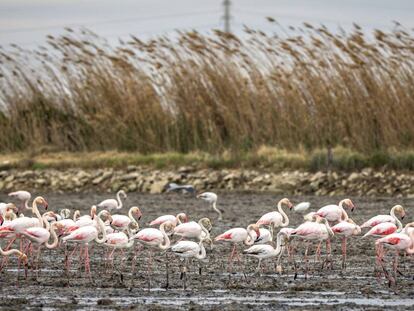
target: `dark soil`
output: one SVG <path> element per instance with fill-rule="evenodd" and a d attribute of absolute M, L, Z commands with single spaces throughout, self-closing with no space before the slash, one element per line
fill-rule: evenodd
<path fill-rule="evenodd" d="M 257 261 L 251 258 L 243 258 L 241 265 L 235 264 L 231 275 L 227 271 L 227 260 L 231 246 L 227 244 L 215 244 L 213 250 L 208 250 L 207 259 L 201 263 L 202 275 L 198 274 L 198 262 L 194 261 L 189 269 L 187 289 L 183 291 L 180 276 L 181 261 L 172 254 L 156 251 L 149 283 L 148 272 L 148 250 L 144 249 L 139 254 L 133 275 L 131 268 L 132 250 L 124 254 L 116 253 L 115 269 L 106 268 L 103 258 L 104 246 L 94 244 L 91 254 L 92 281 L 82 271 L 78 271 L 78 255 L 74 258 L 69 277 L 63 269 L 64 250 L 43 250 L 40 276 L 30 270 L 26 280 L 22 269 L 17 279 L 16 258 L 11 258 L 8 267 L 0 273 L 0 307 L 9 310 L 36 309 L 63 310 L 71 309 L 142 310 L 187 309 L 194 310 L 263 310 L 278 309 L 315 310 L 320 308 L 337 310 L 360 309 L 376 310 L 397 307 L 401 310 L 414 308 L 414 261 L 408 256 L 400 258 L 400 275 L 395 287 L 389 288 L 385 278 L 378 280 L 375 274 L 374 240 L 357 237 L 350 240 L 348 250 L 348 267 L 344 273 L 341 269 L 341 245 L 339 239 L 334 239 L 332 246 L 334 261 L 333 270 L 321 269 L 321 262 L 315 263 L 312 255 L 309 279 L 304 278 L 302 264 L 303 246 L 299 245 L 295 259 L 301 268 L 295 281 L 292 269 L 285 259 L 283 275 L 276 273 L 274 260 L 265 261 L 265 271 L 260 275 L 256 273 Z M 142 228 L 158 215 L 186 212 L 191 219 L 197 220 L 202 217 L 210 217 L 213 221 L 212 237 L 229 228 L 247 225 L 254 222 L 264 213 L 273 210 L 279 197 L 269 194 L 243 193 L 220 193 L 218 206 L 225 211 L 223 223 L 216 221 L 216 215 L 202 202 L 191 197 L 176 194 L 166 195 L 152 195 L 130 194 L 126 202 L 127 206 L 138 205 L 144 214 L 140 224 Z M 352 198 L 357 207 L 350 216 L 359 224 L 373 215 L 388 213 L 390 208 L 398 202 L 406 207 L 408 221 L 413 221 L 411 199 L 371 198 Z M 63 208 L 79 209 L 85 212 L 93 205 L 109 195 L 45 194 L 51 210 L 59 210 Z M 306 200 L 312 202 L 311 210 L 328 203 L 336 203 L 341 198 L 315 197 L 291 197 L 293 203 Z M 292 228 L 302 223 L 302 215 L 288 212 Z M 166 290 L 166 263 L 169 267 L 169 286 Z M 391 251 L 386 258 L 388 270 L 391 270 Z M 7 201 L 6 194 L 1 194 L 0 202 Z"/>

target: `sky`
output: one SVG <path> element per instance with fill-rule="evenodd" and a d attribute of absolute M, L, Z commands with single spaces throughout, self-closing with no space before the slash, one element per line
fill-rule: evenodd
<path fill-rule="evenodd" d="M 172 33 L 176 30 L 195 29 L 205 33 L 214 28 L 223 29 L 223 0 L 0 0 L 0 45 L 5 46 L 14 43 L 23 46 L 33 47 L 44 43 L 46 34 L 55 35 L 64 32 L 63 27 L 68 26 L 73 28 L 86 27 L 111 41 L 133 34 L 144 39 L 154 36 Z M 348 30 L 354 21 L 369 31 L 375 28 L 388 30 L 394 27 L 393 21 L 398 21 L 409 29 L 414 29 L 414 0 L 231 0 L 231 30 L 237 34 L 241 33 L 244 25 L 267 31 L 273 31 L 275 26 L 267 22 L 265 16 L 272 16 L 283 26 L 297 26 L 304 22 L 322 24 L 335 31 L 339 26 Z"/>

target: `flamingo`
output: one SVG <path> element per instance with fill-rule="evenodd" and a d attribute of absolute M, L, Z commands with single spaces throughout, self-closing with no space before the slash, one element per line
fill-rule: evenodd
<path fill-rule="evenodd" d="M 216 237 L 214 241 L 223 241 L 233 243 L 233 248 L 231 252 L 228 260 L 229 264 L 229 268 L 231 271 L 231 266 L 233 258 L 237 254 L 238 261 L 240 261 L 239 257 L 237 253 L 237 244 L 243 243 L 248 246 L 254 245 L 255 238 L 254 233 L 256 234 L 256 238 L 260 237 L 260 233 L 259 228 L 257 224 L 250 224 L 247 229 L 243 228 L 234 228 L 230 229 Z"/>
<path fill-rule="evenodd" d="M 373 236 L 374 237 L 379 237 L 386 236 L 393 233 L 402 231 L 402 224 L 397 218 L 397 225 L 394 225 L 396 224 L 390 222 L 386 222 L 380 223 L 371 228 L 363 237 Z"/>
<path fill-rule="evenodd" d="M 60 211 L 59 215 L 57 215 L 57 221 L 65 219 L 69 219 L 70 217 L 71 211 L 69 209 L 65 208 Z"/>
<path fill-rule="evenodd" d="M 259 236 L 257 236 L 255 232 L 253 232 L 254 244 L 255 245 L 268 244 L 266 243 L 272 242 L 272 233 L 267 229 L 263 228 L 259 228 Z"/>
<path fill-rule="evenodd" d="M 128 215 L 129 216 L 116 214 L 117 215 L 112 215 L 112 219 L 111 226 L 116 230 L 122 231 L 127 229 L 131 222 L 133 222 L 137 223 L 140 219 L 142 215 L 141 211 L 140 211 L 139 207 L 135 206 L 129 209 Z M 134 218 L 136 217 L 137 219 Z"/>
<path fill-rule="evenodd" d="M 188 222 L 188 218 L 186 214 L 184 213 L 180 213 L 176 215 L 178 216 L 170 215 L 165 215 L 161 216 L 150 222 L 150 226 L 156 225 L 158 226 L 162 224 L 163 223 L 168 221 L 172 223 L 176 226 L 180 224 Z"/>
<path fill-rule="evenodd" d="M 128 231 L 128 235 L 123 232 L 116 232 L 110 233 L 106 235 L 106 240 L 104 244 L 107 248 L 111 249 L 113 250 L 109 253 L 108 251 L 108 255 L 107 257 L 111 262 L 111 266 L 113 267 L 114 266 L 113 262 L 113 258 L 114 252 L 118 249 L 120 249 L 123 254 L 123 249 L 127 249 L 132 247 L 134 244 L 135 239 L 130 239 L 130 238 L 133 234 L 132 235 L 133 229 L 132 231 L 131 227 L 137 227 L 139 223 L 135 222 L 130 222 L 127 227 L 126 230 Z"/>
<path fill-rule="evenodd" d="M 290 237 L 299 237 L 304 240 L 308 241 L 306 246 L 305 255 L 305 260 L 306 264 L 305 271 L 305 278 L 307 278 L 308 266 L 308 261 L 307 257 L 309 246 L 310 241 L 317 241 L 321 242 L 330 238 L 334 236 L 334 232 L 332 231 L 326 218 L 323 218 L 319 216 L 315 215 L 314 218 L 315 222 L 311 222 L 309 221 L 302 224 L 291 232 Z M 330 248 L 328 251 L 328 256 L 330 259 Z"/>
<path fill-rule="evenodd" d="M 31 199 L 31 195 L 30 192 L 22 190 L 14 192 L 12 192 L 7 195 L 18 200 L 21 202 L 20 207 L 17 214 L 21 213 L 30 208 L 28 204 L 29 200 Z"/>
<path fill-rule="evenodd" d="M 222 219 L 222 214 L 223 212 L 216 206 L 218 197 L 216 193 L 210 192 L 204 192 L 196 196 L 199 198 L 209 203 L 213 210 L 218 213 L 218 220 L 221 221 Z"/>
<path fill-rule="evenodd" d="M 270 229 L 273 237 L 273 232 L 274 228 L 279 227 L 287 227 L 289 224 L 289 219 L 285 212 L 283 211 L 282 206 L 282 205 L 286 205 L 289 209 L 293 209 L 293 204 L 286 198 L 284 198 L 279 201 L 277 205 L 278 211 L 271 212 L 267 213 L 260 218 L 256 223 L 256 224 L 260 226 L 263 225 L 269 226 Z"/>
<path fill-rule="evenodd" d="M 211 222 L 209 218 L 203 218 L 198 221 L 198 223 L 194 221 L 183 223 L 174 228 L 173 233 L 174 235 L 178 235 L 182 237 L 183 238 L 197 238 L 201 241 L 203 239 L 210 238 L 210 234 L 209 231 L 211 230 L 212 226 Z"/>
<path fill-rule="evenodd" d="M 385 276 L 387 276 L 389 281 L 389 286 L 396 283 L 397 276 L 398 262 L 399 255 L 400 251 L 404 251 L 410 255 L 414 254 L 414 231 L 410 229 L 414 226 L 414 222 L 413 222 L 406 225 L 404 229 L 401 233 L 394 233 L 382 238 L 378 239 L 375 244 L 377 249 L 377 264 L 381 265 L 383 269 Z M 391 277 L 387 271 L 382 263 L 384 255 L 382 251 L 378 251 L 383 248 L 379 246 L 384 246 L 391 249 L 395 251 L 395 257 L 393 267 L 394 277 Z"/>
<path fill-rule="evenodd" d="M 154 228 L 145 228 L 134 235 L 129 239 L 134 239 L 141 244 L 145 246 L 150 246 L 150 254 L 148 260 L 149 261 L 147 270 L 148 276 L 148 286 L 151 287 L 150 278 L 150 273 L 152 265 L 152 248 L 157 248 L 161 250 L 167 250 L 170 246 L 170 240 L 166 232 L 169 232 L 173 230 L 174 224 L 168 221 L 161 224 L 159 230 Z M 167 270 L 167 280 L 168 278 L 168 268 Z"/>
<path fill-rule="evenodd" d="M 123 206 L 123 204 L 120 197 L 122 195 L 124 200 L 125 199 L 127 198 L 127 195 L 124 190 L 121 190 L 117 192 L 116 197 L 118 199 L 107 199 L 103 201 L 98 204 L 97 205 L 98 208 L 106 209 L 106 210 L 110 211 L 114 209 L 121 209 Z"/>
<path fill-rule="evenodd" d="M 399 220 L 398 219 L 394 213 L 398 213 L 402 219 L 405 217 L 405 212 L 404 208 L 400 205 L 396 205 L 391 208 L 390 215 L 378 215 L 371 218 L 365 222 L 361 225 L 361 228 L 368 228 L 373 227 L 381 223 L 390 223 L 397 224 Z"/>
<path fill-rule="evenodd" d="M 94 240 L 99 244 L 103 244 L 106 240 L 106 236 L 105 227 L 101 217 L 102 214 L 109 213 L 103 209 L 94 219 L 94 224 L 80 227 L 74 230 L 68 235 L 62 238 L 62 240 L 65 244 L 70 241 L 83 245 L 85 249 L 85 259 L 84 264 L 86 273 L 91 277 L 90 269 L 89 250 L 89 243 Z M 99 238 L 99 230 L 102 234 L 102 238 Z M 82 254 L 82 248 L 80 248 L 80 258 Z M 68 268 L 68 261 L 67 263 L 67 270 Z M 110 215 L 107 216 L 110 218 Z"/>
<path fill-rule="evenodd" d="M 295 212 L 302 213 L 306 211 L 310 208 L 311 204 L 310 202 L 302 202 L 298 204 L 293 207 L 293 209 Z"/>
<path fill-rule="evenodd" d="M 183 281 L 183 285 L 184 291 L 186 288 L 186 275 L 188 263 L 188 258 L 195 258 L 202 261 L 206 256 L 206 251 L 203 243 L 208 240 L 211 244 L 211 238 L 201 239 L 198 243 L 191 241 L 180 241 L 171 247 L 171 251 L 175 254 L 184 259 L 185 263 L 181 273 L 180 279 L 184 280 Z M 201 268 L 200 266 L 199 271 L 201 275 Z"/>
<path fill-rule="evenodd" d="M 361 232 L 361 228 L 357 225 L 355 223 L 352 219 L 349 218 L 345 221 L 340 222 L 332 227 L 331 228 L 333 232 L 337 235 L 342 236 L 342 269 L 346 269 L 346 252 L 347 240 L 350 236 L 355 235 L 359 235 Z"/>
<path fill-rule="evenodd" d="M 278 233 L 276 241 L 276 247 L 275 249 L 272 245 L 266 244 L 258 245 L 254 245 L 247 249 L 243 251 L 243 253 L 249 256 L 255 257 L 255 258 L 259 259 L 257 270 L 258 271 L 260 271 L 262 259 L 265 259 L 278 256 L 281 254 L 283 248 L 285 243 L 286 235 L 283 233 Z M 282 237 L 283 235 L 283 239 L 282 241 Z"/>
<path fill-rule="evenodd" d="M 76 210 L 73 216 L 73 219 L 75 223 L 73 227 L 69 227 L 67 231 L 70 232 L 79 228 L 86 226 L 90 226 L 97 225 L 97 224 L 94 220 L 96 213 L 97 207 L 93 204 L 90 211 L 90 215 L 86 215 L 80 216 L 80 211 Z M 109 212 L 105 212 L 104 214 L 108 213 Z M 70 223 L 68 220 L 68 224 Z"/>
<path fill-rule="evenodd" d="M 18 210 L 15 204 L 11 203 L 0 203 L 0 216 L 4 216 L 6 213 L 8 211 L 12 209 L 12 211 L 13 209 L 16 213 Z"/>
<path fill-rule="evenodd" d="M 352 212 L 356 206 L 353 203 L 350 199 L 344 199 L 340 201 L 338 205 L 334 205 L 334 204 L 327 205 L 319 209 L 315 214 L 319 216 L 325 218 L 330 222 L 340 222 L 341 220 L 345 220 L 349 218 L 343 206 L 350 208 Z"/>

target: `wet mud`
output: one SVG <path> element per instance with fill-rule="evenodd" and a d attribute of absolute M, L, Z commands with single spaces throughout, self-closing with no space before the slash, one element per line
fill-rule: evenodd
<path fill-rule="evenodd" d="M 18 278 L 16 259 L 11 257 L 8 267 L 0 273 L 0 308 L 8 310 L 73 310 L 172 310 L 176 309 L 201 310 L 271 310 L 276 309 L 317 310 L 323 305 L 327 310 L 377 310 L 394 308 L 411 311 L 414 307 L 414 259 L 407 256 L 400 258 L 400 273 L 396 286 L 389 288 L 388 283 L 384 278 L 378 279 L 375 273 L 374 240 L 357 237 L 349 240 L 348 249 L 348 262 L 346 271 L 341 271 L 341 243 L 337 237 L 332 241 L 333 269 L 321 269 L 322 263 L 311 256 L 309 277 L 305 280 L 302 258 L 304 246 L 298 244 L 295 260 L 299 267 L 299 272 L 295 280 L 293 268 L 284 257 L 282 274 L 276 273 L 275 260 L 264 260 L 264 272 L 256 272 L 257 263 L 256 259 L 242 257 L 242 261 L 233 265 L 232 273 L 228 272 L 228 256 L 232 246 L 222 243 L 215 243 L 212 250 L 207 249 L 207 258 L 203 262 L 193 261 L 187 274 L 187 288 L 183 291 L 183 283 L 180 278 L 181 260 L 169 252 L 153 251 L 154 261 L 149 267 L 149 249 L 141 249 L 137 251 L 136 264 L 132 265 L 135 248 L 128 251 L 115 253 L 115 265 L 113 270 L 104 259 L 105 247 L 95 244 L 90 251 L 92 280 L 85 273 L 83 268 L 79 270 L 78 253 L 74 256 L 69 274 L 63 269 L 64 249 L 42 251 L 40 272 L 37 276 L 29 267 L 27 280 L 24 276 L 24 271 L 20 270 Z M 244 193 L 220 193 L 218 205 L 224 212 L 224 221 L 218 223 L 215 213 L 203 202 L 189 196 L 174 194 L 163 195 L 129 194 L 126 206 L 138 205 L 143 213 L 140 225 L 143 229 L 149 221 L 160 215 L 186 212 L 193 221 L 205 217 L 211 217 L 214 226 L 211 233 L 213 237 L 229 228 L 247 225 L 254 222 L 264 213 L 275 209 L 276 201 L 282 197 L 270 194 Z M 414 221 L 413 203 L 411 199 L 371 198 L 352 198 L 357 207 L 350 216 L 358 225 L 373 215 L 388 213 L 393 204 L 400 203 L 407 208 L 407 221 Z M 78 209 L 86 213 L 92 204 L 109 197 L 104 194 L 44 194 L 51 210 L 59 210 L 63 208 Z M 328 203 L 336 203 L 341 198 L 312 197 L 291 197 L 292 202 L 297 203 L 306 200 L 312 203 L 311 210 Z M 289 210 L 290 228 L 302 223 L 302 215 Z M 390 251 L 386 259 L 390 271 L 393 255 Z M 0 194 L 0 201 L 7 201 L 6 194 Z M 313 245 L 311 255 L 316 251 Z"/>

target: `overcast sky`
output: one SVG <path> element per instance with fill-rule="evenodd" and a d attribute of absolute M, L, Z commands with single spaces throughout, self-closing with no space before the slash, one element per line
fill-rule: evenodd
<path fill-rule="evenodd" d="M 46 34 L 59 34 L 64 26 L 85 26 L 112 41 L 119 37 L 125 38 L 129 33 L 145 38 L 159 34 L 166 34 L 178 29 L 196 29 L 202 31 L 207 31 L 212 28 L 223 28 L 223 21 L 221 17 L 223 13 L 222 0 L 0 0 L 0 44 L 5 45 L 15 43 L 25 46 L 34 46 L 43 41 Z M 354 21 L 368 29 L 376 28 L 392 29 L 394 19 L 410 29 L 414 28 L 414 0 L 232 0 L 231 12 L 232 18 L 232 30 L 239 34 L 243 24 L 268 31 L 275 28 L 264 19 L 267 15 L 275 18 L 283 25 L 297 25 L 305 21 L 318 24 L 322 23 L 334 30 L 338 25 L 348 29 Z"/>

